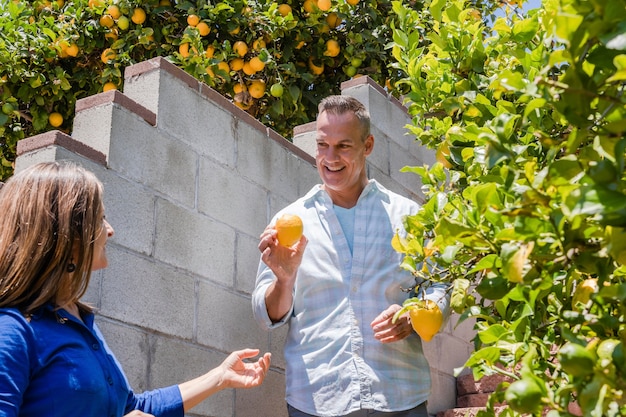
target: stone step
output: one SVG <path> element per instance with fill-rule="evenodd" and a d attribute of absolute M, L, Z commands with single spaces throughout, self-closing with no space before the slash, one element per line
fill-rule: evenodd
<path fill-rule="evenodd" d="M 437 413 L 436 417 L 475 417 L 480 410 L 485 410 L 485 407 L 465 407 L 463 408 L 458 408 L 441 411 Z M 507 407 L 495 407 L 494 410 L 496 416 L 500 414 Z"/>

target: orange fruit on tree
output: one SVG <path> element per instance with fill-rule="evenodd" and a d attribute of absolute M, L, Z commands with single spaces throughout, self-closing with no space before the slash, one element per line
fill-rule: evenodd
<path fill-rule="evenodd" d="M 254 56 L 256 57 L 251 58 L 249 62 L 251 68 L 257 72 L 261 71 L 265 68 L 265 64 L 258 56 Z"/>
<path fill-rule="evenodd" d="M 49 121 L 50 125 L 54 127 L 58 127 L 62 125 L 63 121 L 63 117 L 60 113 L 56 112 L 52 112 L 54 113 L 49 114 Z"/>
<path fill-rule="evenodd" d="M 252 45 L 253 50 L 258 51 L 266 47 L 266 43 L 264 39 L 260 38 L 254 41 Z"/>
<path fill-rule="evenodd" d="M 105 33 L 105 38 L 110 41 L 114 41 L 118 39 L 118 32 L 116 28 L 112 28 L 109 32 Z"/>
<path fill-rule="evenodd" d="M 429 342 L 437 332 L 438 333 L 443 323 L 443 315 L 438 305 L 433 300 L 424 300 L 411 307 L 409 311 L 412 327 L 424 341 Z"/>
<path fill-rule="evenodd" d="M 188 25 L 194 27 L 195 27 L 199 24 L 200 20 L 200 18 L 198 15 L 192 14 L 190 15 L 188 15 L 187 20 Z"/>
<path fill-rule="evenodd" d="M 324 69 L 324 65 L 323 63 L 319 66 L 314 63 L 313 58 L 314 57 L 309 57 L 308 62 L 308 66 L 312 73 L 316 75 L 319 75 L 323 73 Z"/>
<path fill-rule="evenodd" d="M 244 57 L 247 53 L 248 52 L 248 48 L 247 44 L 243 41 L 238 41 L 233 44 L 233 51 L 235 51 L 240 57 Z"/>
<path fill-rule="evenodd" d="M 101 26 L 109 28 L 113 27 L 115 22 L 112 16 L 108 14 L 105 14 L 100 17 L 99 22 Z"/>
<path fill-rule="evenodd" d="M 185 58 L 189 57 L 189 43 L 184 43 L 179 45 L 179 52 L 182 57 Z"/>
<path fill-rule="evenodd" d="M 203 36 L 207 36 L 210 32 L 210 28 L 206 22 L 201 22 L 197 24 L 196 29 L 198 29 L 200 35 Z"/>
<path fill-rule="evenodd" d="M 358 4 L 360 0 L 346 0 L 347 3 L 353 6 L 357 5 Z"/>
<path fill-rule="evenodd" d="M 111 48 L 107 48 L 102 52 L 101 57 L 101 61 L 106 64 L 107 64 L 112 60 L 116 59 L 117 55 L 115 51 Z"/>
<path fill-rule="evenodd" d="M 329 39 L 326 43 L 326 49 L 324 53 L 324 55 L 332 57 L 335 57 L 339 55 L 340 51 L 340 47 L 338 41 L 337 41 L 333 39 Z"/>
<path fill-rule="evenodd" d="M 131 17 L 132 22 L 139 25 L 144 23 L 146 19 L 146 12 L 141 8 L 135 8 Z"/>
<path fill-rule="evenodd" d="M 111 5 L 107 7 L 107 12 L 113 19 L 117 19 L 121 16 L 121 12 L 118 6 L 116 5 Z"/>
<path fill-rule="evenodd" d="M 65 52 L 68 56 L 75 57 L 78 55 L 79 49 L 78 47 L 75 43 L 71 43 L 65 50 Z"/>
<path fill-rule="evenodd" d="M 247 88 L 245 84 L 241 83 L 235 83 L 233 87 L 233 91 L 236 95 L 237 94 L 243 93 L 247 91 Z"/>
<path fill-rule="evenodd" d="M 104 3 L 104 1 L 102 0 L 89 0 L 88 3 L 88 7 L 90 8 L 94 8 L 101 7 Z"/>
<path fill-rule="evenodd" d="M 328 11 L 331 7 L 332 3 L 331 4 L 331 0 L 318 0 L 317 5 L 320 10 L 324 11 Z"/>
<path fill-rule="evenodd" d="M 265 81 L 261 80 L 254 80 L 249 84 L 248 89 L 249 94 L 253 97 L 258 99 L 262 97 L 263 97 L 264 93 L 265 93 L 266 85 Z"/>
<path fill-rule="evenodd" d="M 244 60 L 241 58 L 233 58 L 229 63 L 229 65 L 230 69 L 234 71 L 238 71 L 242 69 L 244 65 Z"/>
<path fill-rule="evenodd" d="M 326 21 L 331 29 L 334 29 L 341 24 L 341 20 L 337 14 L 338 13 L 332 12 L 327 15 L 326 20 Z"/>
<path fill-rule="evenodd" d="M 278 6 L 278 12 L 284 17 L 285 17 L 290 13 L 292 12 L 291 6 L 290 6 L 287 4 L 283 3 Z"/>
<path fill-rule="evenodd" d="M 215 51 L 215 47 L 212 45 L 208 45 L 205 52 L 205 56 L 210 59 L 211 58 L 214 56 Z"/>
<path fill-rule="evenodd" d="M 299 241 L 303 233 L 303 225 L 302 220 L 299 216 L 291 214 L 284 214 L 277 219 L 275 226 L 277 233 L 277 239 L 279 244 L 283 246 L 290 247 Z"/>
<path fill-rule="evenodd" d="M 108 82 L 103 85 L 103 92 L 105 92 L 111 90 L 117 90 L 117 85 L 114 83 L 112 82 Z"/>
<path fill-rule="evenodd" d="M 248 75 L 252 75 L 256 74 L 256 72 L 252 66 L 251 66 L 249 61 L 248 61 L 246 62 L 245 62 L 242 69 L 245 74 Z"/>
<path fill-rule="evenodd" d="M 305 12 L 310 13 L 312 13 L 317 5 L 317 1 L 315 0 L 305 0 L 303 4 L 303 8 Z"/>

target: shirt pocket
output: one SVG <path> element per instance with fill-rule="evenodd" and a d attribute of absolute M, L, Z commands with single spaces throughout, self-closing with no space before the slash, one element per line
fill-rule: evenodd
<path fill-rule="evenodd" d="M 99 361 L 92 355 L 88 352 L 80 351 L 71 351 L 69 350 L 60 355 L 58 364 L 52 368 L 55 380 L 59 388 L 64 388 L 71 392 L 73 391 L 87 393 L 107 393 L 107 382 Z M 61 384 L 66 386 L 60 386 Z"/>

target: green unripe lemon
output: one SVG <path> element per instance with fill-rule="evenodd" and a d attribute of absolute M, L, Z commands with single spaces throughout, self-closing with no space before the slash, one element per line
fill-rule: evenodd
<path fill-rule="evenodd" d="M 539 409 L 543 395 L 542 389 L 537 382 L 531 379 L 526 378 L 515 381 L 510 385 L 505 393 L 505 401 L 513 410 L 519 413 L 533 413 Z"/>

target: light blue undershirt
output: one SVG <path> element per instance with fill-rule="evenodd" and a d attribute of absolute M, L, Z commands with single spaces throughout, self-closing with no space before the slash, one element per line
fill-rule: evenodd
<path fill-rule="evenodd" d="M 355 214 L 356 210 L 355 207 L 349 209 L 334 205 L 334 209 L 339 222 L 346 238 L 350 249 L 351 255 L 353 252 L 354 228 L 355 218 Z"/>

